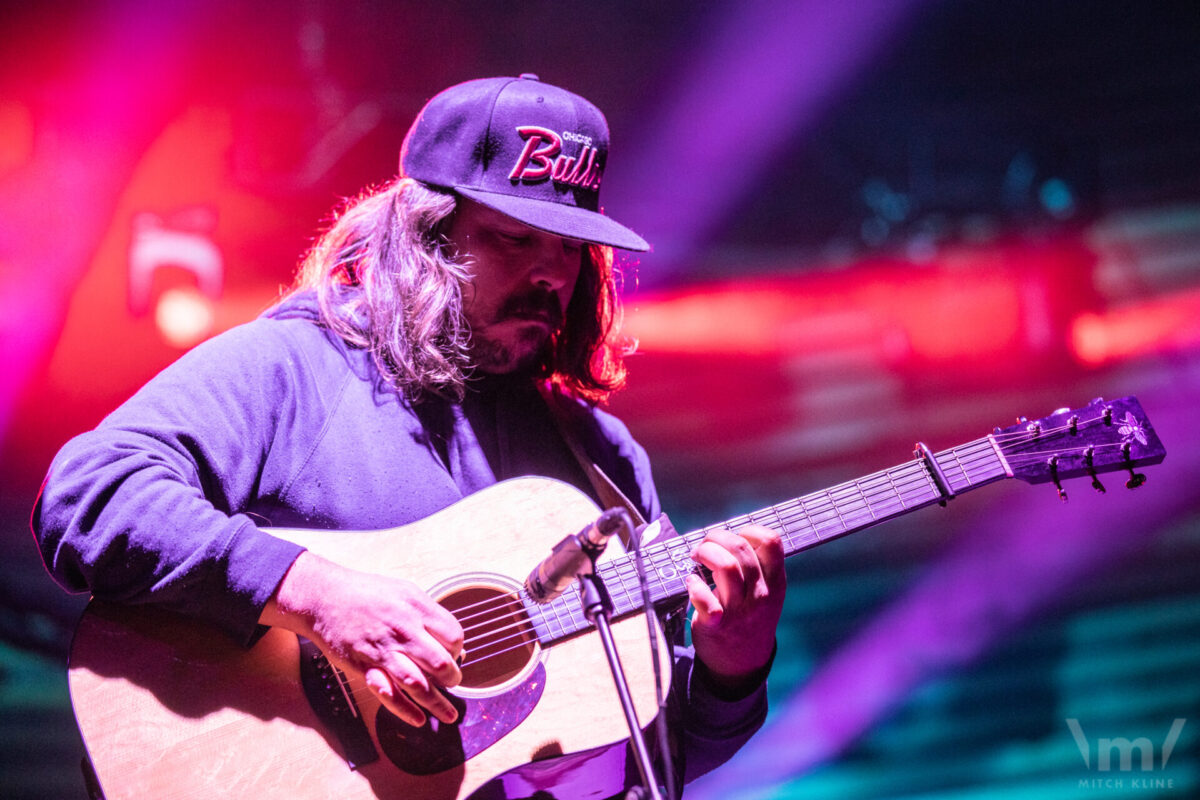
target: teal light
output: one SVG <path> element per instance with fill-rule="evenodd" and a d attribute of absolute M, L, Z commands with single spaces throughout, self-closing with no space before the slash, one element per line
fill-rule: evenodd
<path fill-rule="evenodd" d="M 1075 200 L 1070 187 L 1066 182 L 1058 178 L 1050 178 L 1043 182 L 1039 189 L 1039 199 L 1043 206 L 1049 213 L 1058 218 L 1065 218 L 1073 215 L 1076 209 Z"/>

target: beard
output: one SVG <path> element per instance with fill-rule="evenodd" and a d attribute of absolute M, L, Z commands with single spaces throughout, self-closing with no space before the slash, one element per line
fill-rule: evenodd
<path fill-rule="evenodd" d="M 505 340 L 491 337 L 483 333 L 471 337 L 471 361 L 477 370 L 490 374 L 537 374 L 549 360 L 552 349 L 552 337 L 539 329 L 532 329 L 524 332 L 514 340 L 512 336 Z"/>
<path fill-rule="evenodd" d="M 555 293 L 535 290 L 528 293 L 512 296 L 505 301 L 491 319 L 481 325 L 472 325 L 471 359 L 476 369 L 489 374 L 538 373 L 550 360 L 555 336 L 564 326 L 563 312 Z M 548 326 L 512 324 L 523 321 L 541 322 Z"/>

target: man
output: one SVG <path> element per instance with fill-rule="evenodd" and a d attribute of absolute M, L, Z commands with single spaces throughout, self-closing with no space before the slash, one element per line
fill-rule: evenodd
<path fill-rule="evenodd" d="M 53 464 L 33 518 L 45 560 L 62 585 L 107 599 L 156 604 L 210 622 L 248 645 L 264 624 L 304 634 L 345 667 L 358 670 L 385 707 L 406 723 L 455 722 L 457 713 L 444 691 L 460 682 L 465 632 L 459 622 L 414 582 L 348 569 L 269 534 L 269 526 L 380 530 L 414 522 L 502 479 L 533 473 L 593 490 L 561 427 L 648 520 L 660 513 L 645 454 L 619 422 L 594 406 L 624 380 L 611 247 L 647 250 L 642 238 L 599 212 L 599 187 L 608 149 L 608 129 L 601 112 L 581 97 L 528 76 L 468 81 L 433 97 L 409 132 L 401 154 L 401 177 L 350 205 L 308 255 L 294 291 L 261 319 L 216 337 L 168 368 L 91 432 L 68 443 Z M 688 579 L 695 653 L 681 652 L 672 689 L 679 699 L 682 768 L 689 779 L 722 762 L 758 727 L 765 713 L 764 685 L 784 593 L 781 545 L 772 532 L 750 528 L 711 534 L 692 555 L 713 573 L 715 590 L 695 575 Z M 607 796 L 627 783 L 622 753 L 575 776 L 557 778 L 549 796 Z M 548 787 L 519 771 L 488 786 L 491 796 L 526 796 Z"/>

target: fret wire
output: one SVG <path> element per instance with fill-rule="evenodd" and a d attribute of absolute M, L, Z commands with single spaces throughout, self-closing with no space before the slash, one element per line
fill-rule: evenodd
<path fill-rule="evenodd" d="M 557 607 L 564 613 L 567 623 L 567 628 L 568 632 L 574 632 L 578 630 L 582 627 L 575 613 L 575 608 L 571 604 L 572 598 L 570 594 L 565 593 L 554 601 Z"/>
<path fill-rule="evenodd" d="M 628 553 L 619 558 L 605 563 L 612 564 L 620 564 L 614 569 L 620 581 L 629 606 L 629 610 L 639 609 L 643 606 L 635 556 L 633 553 Z M 653 570 L 653 561 L 652 554 L 646 550 L 644 559 L 647 563 L 647 570 Z M 652 602 L 654 598 L 653 586 L 649 586 Z M 652 577 L 648 572 L 647 577 L 647 583 L 650 583 Z"/>
<path fill-rule="evenodd" d="M 957 466 L 968 486 L 972 483 L 969 475 L 966 470 L 958 451 L 955 449 L 950 451 L 953 455 L 955 464 Z"/>
<path fill-rule="evenodd" d="M 552 630 L 557 629 L 557 637 L 565 636 L 567 633 L 566 629 L 557 613 L 552 615 L 548 613 L 554 609 L 548 609 L 539 605 L 539 610 L 544 620 L 546 621 L 548 629 Z"/>
<path fill-rule="evenodd" d="M 559 626 L 560 630 L 564 635 L 568 632 L 568 628 L 564 623 L 561 614 L 561 597 L 552 601 L 548 604 L 552 609 L 554 613 L 555 619 Z"/>
<path fill-rule="evenodd" d="M 967 486 L 971 486 L 971 475 L 967 473 L 967 470 L 964 464 L 962 464 L 962 458 L 959 454 L 958 449 L 948 451 L 954 458 L 954 464 L 959 470 L 962 475 L 962 480 L 966 480 Z M 942 470 L 946 469 L 943 464 Z"/>
<path fill-rule="evenodd" d="M 845 533 L 848 529 L 841 521 L 836 525 L 830 525 L 832 518 L 828 516 L 828 508 L 822 508 L 818 510 L 817 506 L 804 502 L 799 505 L 809 520 L 810 535 L 805 539 L 820 541 L 830 533 L 840 526 Z M 886 478 L 891 486 L 896 487 L 896 475 L 904 475 L 906 479 L 901 483 L 908 484 L 912 482 L 906 478 L 914 474 L 912 470 L 903 467 L 898 470 L 893 469 L 869 478 L 882 484 L 882 478 Z M 872 488 L 870 498 L 876 498 L 889 495 L 895 496 L 899 501 L 899 509 L 907 508 L 904 492 L 897 491 L 894 487 L 891 492 L 880 492 Z M 865 504 L 870 510 L 870 501 Z M 895 510 L 894 504 L 888 511 Z M 811 498 L 801 498 L 802 501 L 806 501 Z M 821 493 L 815 497 L 820 498 Z M 912 493 L 910 488 L 907 493 Z"/>
<path fill-rule="evenodd" d="M 709 531 L 733 529 L 752 522 L 765 523 L 779 531 L 787 543 L 797 547 L 824 541 L 832 534 L 839 535 L 938 499 L 940 495 L 926 465 L 913 460 L 846 483 L 727 520 L 672 541 L 690 551 Z M 952 481 L 969 487 L 981 478 L 996 478 L 999 459 L 987 437 L 935 455 L 939 464 L 954 459 L 951 470 L 961 474 Z M 648 578 L 653 584 L 656 580 L 661 600 L 685 589 L 682 582 L 688 571 L 677 566 L 676 558 L 687 555 L 674 551 L 665 543 L 657 543 L 646 553 L 647 567 L 656 574 Z M 612 570 L 619 579 L 627 602 L 636 608 L 640 600 L 633 602 L 628 583 L 637 581 L 633 554 L 626 554 Z M 563 625 L 556 606 L 557 623 Z M 680 585 L 673 588 L 672 579 Z"/>
<path fill-rule="evenodd" d="M 827 494 L 830 497 L 832 508 L 838 519 L 838 523 L 842 526 L 844 532 L 850 530 L 846 525 L 841 512 L 840 505 L 836 500 L 831 492 Z"/>
<path fill-rule="evenodd" d="M 889 471 L 887 477 L 894 494 L 897 497 L 901 504 L 902 508 L 907 508 L 903 496 L 896 485 L 894 478 Z"/>
<path fill-rule="evenodd" d="M 995 454 L 991 453 L 966 461 L 964 465 L 973 486 L 982 482 L 986 482 L 1006 475 L 1000 461 L 996 458 Z"/>
<path fill-rule="evenodd" d="M 891 495 L 898 496 L 902 503 L 906 498 L 906 494 L 912 494 L 911 481 L 907 480 L 897 483 L 893 473 L 898 471 L 891 471 L 868 479 L 882 485 L 884 477 L 888 481 L 891 490 L 882 492 L 872 487 L 869 495 L 863 492 L 867 505 L 873 500 Z M 814 525 L 822 521 L 821 516 L 827 517 L 830 509 L 826 503 L 815 502 L 829 493 L 824 493 L 802 499 L 806 501 L 802 506 L 803 512 Z M 899 470 L 910 475 L 911 471 Z"/>
<path fill-rule="evenodd" d="M 613 581 L 605 575 L 606 571 L 619 584 L 625 605 L 624 612 L 637 608 L 638 604 L 631 595 L 626 576 L 622 576 L 620 572 L 620 566 L 613 560 L 600 565 L 597 570 L 606 587 L 610 587 Z M 615 607 L 620 607 L 622 597 L 613 597 L 610 588 L 610 595 Z M 633 578 L 636 584 L 636 567 L 634 567 Z M 630 562 L 629 566 L 633 566 Z"/>
<path fill-rule="evenodd" d="M 999 458 L 994 449 L 988 441 L 984 440 L 968 447 L 960 448 L 956 451 L 956 455 L 960 456 L 963 463 L 978 463 L 982 461 L 989 462 L 994 465 L 999 465 Z"/>
<path fill-rule="evenodd" d="M 671 591 L 667 584 L 661 559 L 656 557 L 655 562 L 655 570 L 664 598 L 670 595 Z M 660 555 L 666 556 L 666 563 L 671 564 L 669 549 L 664 542 Z"/>
<path fill-rule="evenodd" d="M 662 577 L 661 569 L 658 566 L 658 559 L 651 557 L 651 553 L 647 549 L 645 568 L 647 572 L 646 578 L 648 586 L 650 598 L 652 603 L 656 604 L 671 596 L 671 592 L 667 588 L 666 584 Z M 659 579 L 656 592 L 655 578 Z"/>
<path fill-rule="evenodd" d="M 665 544 L 668 557 L 665 567 L 660 575 L 666 592 L 665 597 L 680 593 L 685 589 L 684 578 L 686 573 L 681 574 L 680 560 L 686 559 L 690 563 L 690 553 L 695 546 L 692 541 L 688 540 L 685 536 Z M 666 589 L 668 579 L 673 583 L 672 588 Z"/>
<path fill-rule="evenodd" d="M 615 569 L 615 574 L 621 585 L 627 607 L 626 611 L 639 609 L 643 606 L 637 568 L 631 553 L 627 558 L 621 559 L 621 566 Z M 649 574 L 646 578 L 649 582 Z M 610 564 L 615 563 L 610 560 Z"/>
<path fill-rule="evenodd" d="M 566 631 L 558 614 L 556 609 L 552 607 L 548 608 L 544 605 L 538 605 L 537 607 L 543 619 L 553 634 L 553 627 L 556 626 L 558 631 L 557 636 L 560 637 L 565 635 Z M 550 610 L 555 612 L 552 617 L 549 615 Z"/>
<path fill-rule="evenodd" d="M 922 461 L 921 465 L 922 471 L 922 476 L 929 490 L 936 493 L 940 496 L 940 492 L 928 467 Z"/>
<path fill-rule="evenodd" d="M 544 629 L 546 634 L 549 639 L 553 639 L 555 636 L 554 632 L 549 624 L 543 611 L 535 604 L 531 601 L 523 604 L 534 623 L 535 630 L 539 626 Z"/>
<path fill-rule="evenodd" d="M 854 481 L 855 488 L 861 499 L 863 505 L 874 520 L 876 516 L 869 499 L 858 481 Z"/>
<path fill-rule="evenodd" d="M 964 465 L 978 466 L 982 464 L 995 466 L 999 464 L 999 460 L 994 451 L 989 448 L 980 448 L 958 460 Z"/>
<path fill-rule="evenodd" d="M 571 630 L 563 616 L 562 611 L 562 603 L 556 600 L 550 604 L 550 609 L 553 613 L 555 621 L 560 631 L 561 635 L 565 635 L 570 634 Z"/>
<path fill-rule="evenodd" d="M 770 508 L 773 513 L 778 524 L 780 529 L 786 532 L 786 527 L 783 523 L 783 519 L 779 511 L 780 505 L 775 505 L 770 507 Z"/>

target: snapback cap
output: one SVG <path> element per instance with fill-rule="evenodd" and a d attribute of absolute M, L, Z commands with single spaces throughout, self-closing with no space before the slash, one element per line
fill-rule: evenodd
<path fill-rule="evenodd" d="M 649 250 L 649 244 L 633 231 L 599 212 L 599 189 L 608 154 L 609 136 L 607 122 L 598 108 L 576 94 L 540 81 L 536 75 L 524 74 L 516 78 L 491 78 L 468 81 L 445 89 L 426 104 L 406 136 L 400 155 L 400 173 L 431 185 L 449 189 L 537 229 L 560 236 L 637 251 Z"/>

